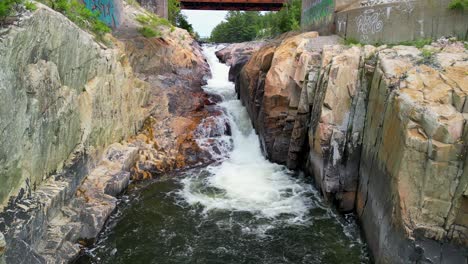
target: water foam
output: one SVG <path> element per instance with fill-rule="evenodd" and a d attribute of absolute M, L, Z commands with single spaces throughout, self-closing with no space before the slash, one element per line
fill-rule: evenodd
<path fill-rule="evenodd" d="M 221 95 L 225 101 L 219 104 L 226 109 L 232 133 L 233 147 L 228 158 L 219 164 L 210 166 L 195 175 L 191 175 L 182 180 L 184 186 L 180 193 L 188 204 L 201 204 L 206 212 L 214 210 L 246 211 L 252 213 L 258 217 L 275 218 L 281 217 L 289 222 L 303 222 L 306 214 L 312 206 L 310 196 L 312 192 L 312 187 L 294 178 L 291 171 L 287 170 L 284 166 L 270 162 L 262 156 L 259 140 L 252 126 L 246 110 L 236 98 L 233 83 L 228 81 L 228 67 L 218 62 L 214 54 L 216 47 L 206 47 L 204 51 L 212 71 L 212 77 L 204 88 L 208 92 Z"/>

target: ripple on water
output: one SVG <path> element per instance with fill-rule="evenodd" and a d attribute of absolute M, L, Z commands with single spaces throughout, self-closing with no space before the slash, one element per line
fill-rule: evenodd
<path fill-rule="evenodd" d="M 359 231 L 352 216 L 341 217 L 324 204 L 308 180 L 280 165 L 269 162 L 262 154 L 259 140 L 253 129 L 246 110 L 236 98 L 233 84 L 227 81 L 228 67 L 218 62 L 214 54 L 215 47 L 205 47 L 205 53 L 212 69 L 213 77 L 204 88 L 207 92 L 220 94 L 224 100 L 220 106 L 225 108 L 225 115 L 212 120 L 199 131 L 201 147 L 209 148 L 215 146 L 222 153 L 216 153 L 219 162 L 205 168 L 193 169 L 172 177 L 166 177 L 131 192 L 118 207 L 118 211 L 109 222 L 97 245 L 81 258 L 77 263 L 269 263 L 368 263 L 366 247 L 360 240 Z M 226 122 L 230 123 L 231 137 L 216 137 Z"/>

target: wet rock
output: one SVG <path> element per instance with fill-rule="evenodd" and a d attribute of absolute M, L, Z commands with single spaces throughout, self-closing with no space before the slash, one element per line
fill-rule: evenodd
<path fill-rule="evenodd" d="M 357 187 L 363 129 L 366 116 L 367 86 L 368 81 L 365 76 L 373 72 L 365 72 L 364 64 L 368 63 L 373 52 L 355 47 L 333 46 L 324 46 L 322 53 L 322 64 L 319 72 L 312 72 L 314 79 L 309 83 L 311 92 L 312 103 L 311 120 L 308 140 L 310 149 L 307 168 L 314 177 L 318 187 L 330 201 L 334 201 L 342 211 L 350 211 L 354 209 L 354 205 Z"/>
<path fill-rule="evenodd" d="M 328 200 L 337 204 L 341 211 L 356 210 L 375 260 L 379 263 L 404 263 L 428 261 L 432 263 L 458 263 L 468 256 L 467 246 L 468 178 L 467 165 L 468 119 L 466 107 L 468 86 L 466 49 L 461 42 L 439 41 L 423 48 L 432 56 L 422 56 L 422 51 L 414 47 L 396 46 L 391 48 L 370 46 L 356 47 L 337 45 L 327 46 L 316 37 L 309 40 L 295 36 L 268 44 L 254 53 L 236 78 L 236 89 L 247 109 L 260 138 L 265 154 L 269 159 L 286 164 L 291 168 L 304 167 L 315 179 L 315 184 Z"/>
<path fill-rule="evenodd" d="M 91 244 L 115 208 L 118 194 L 129 184 L 130 171 L 147 162 L 160 172 L 195 164 L 202 158 L 204 162 L 210 161 L 208 153 L 204 158 L 193 133 L 201 121 L 216 112 L 212 103 L 217 98 L 206 96 L 200 86 L 210 71 L 198 45 L 185 30 L 161 27 L 162 38 L 145 39 L 136 31 L 140 25 L 134 19 L 146 11 L 126 5 L 123 15 L 123 25 L 117 31 L 118 40 L 108 36 L 113 45 L 109 47 L 96 43 L 90 34 L 84 32 L 62 15 L 38 3 L 39 9 L 8 32 L 8 36 L 0 44 L 6 56 L 0 59 L 0 77 L 9 81 L 0 83 L 7 87 L 0 90 L 7 93 L 3 98 L 14 99 L 0 103 L 0 120 L 14 118 L 15 122 L 6 124 L 0 122 L 0 127 L 6 137 L 1 137 L 0 160 L 4 155 L 7 160 L 0 163 L 0 169 L 7 179 L 0 187 L 0 205 L 6 197 L 13 196 L 0 215 L 0 231 L 5 235 L 6 247 L 0 251 L 8 264 L 23 263 L 66 263 L 81 251 L 80 244 Z M 142 128 L 144 119 L 148 120 L 139 135 L 133 136 Z M 24 143 L 12 145 L 11 140 Z"/>
<path fill-rule="evenodd" d="M 5 264 L 4 255 L 6 248 L 6 243 L 4 235 L 0 232 L 0 264 Z"/>
<path fill-rule="evenodd" d="M 316 53 L 322 49 L 317 43 L 336 42 L 336 39 L 322 40 L 315 31 L 290 37 L 284 36 L 264 46 L 257 52 L 253 54 L 251 58 L 244 66 L 236 82 L 236 88 L 242 101 L 246 106 L 255 127 L 259 135 L 264 153 L 273 161 L 289 165 L 290 168 L 296 168 L 300 164 L 305 141 L 310 106 L 307 91 L 304 86 L 310 69 L 320 61 L 320 54 Z"/>
<path fill-rule="evenodd" d="M 466 143 L 465 132 L 466 116 L 453 103 L 453 93 L 463 94 L 468 91 L 466 74 L 463 78 L 462 70 L 468 68 L 466 53 L 454 48 L 460 44 L 450 44 L 445 48 L 451 52 L 435 54 L 433 63 L 424 63 L 419 50 L 402 46 L 380 51 L 378 55 L 378 64 L 370 90 L 367 122 L 365 126 L 358 195 L 357 208 L 364 225 L 368 239 L 374 252 L 378 252 L 377 258 L 394 259 L 398 262 L 407 262 L 406 254 L 395 254 L 401 243 L 401 237 L 415 238 L 417 244 L 421 240 L 450 241 L 455 244 L 466 245 L 467 241 L 459 238 L 467 235 L 466 223 L 460 220 L 464 215 L 463 207 L 466 200 L 462 193 L 466 186 Z M 456 250 L 450 254 L 454 246 L 442 244 L 434 247 L 427 246 L 423 243 L 420 247 L 425 257 L 437 251 L 444 257 L 467 254 L 466 250 Z M 378 219 L 394 223 L 385 228 L 375 228 L 383 225 Z M 391 242 L 387 247 L 382 247 L 384 237 L 387 244 L 389 236 Z M 451 64 L 444 63 L 450 57 Z M 390 211 L 382 208 L 393 208 Z"/>
<path fill-rule="evenodd" d="M 238 63 L 238 61 L 243 59 L 248 58 L 255 52 L 267 43 L 264 41 L 250 41 L 252 42 L 235 43 L 227 45 L 225 48 L 216 51 L 216 55 L 221 62 L 227 64 L 228 66 L 232 66 Z"/>

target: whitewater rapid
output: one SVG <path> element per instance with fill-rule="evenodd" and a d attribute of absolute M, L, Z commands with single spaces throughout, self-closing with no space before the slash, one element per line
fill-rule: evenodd
<path fill-rule="evenodd" d="M 289 171 L 283 166 L 268 161 L 262 154 L 259 140 L 253 128 L 246 109 L 237 98 L 233 82 L 228 82 L 228 66 L 220 63 L 215 55 L 217 47 L 213 46 L 204 48 L 204 53 L 211 67 L 212 77 L 203 88 L 206 92 L 220 95 L 224 101 L 219 105 L 224 108 L 231 128 L 233 147 L 227 158 L 219 164 L 209 166 L 199 174 L 192 175 L 182 180 L 183 188 L 179 194 L 190 204 L 201 204 L 206 212 L 213 210 L 247 211 L 258 217 L 275 218 L 279 217 L 290 222 L 304 222 L 306 214 L 312 205 L 310 195 L 313 191 L 311 186 L 302 182 L 293 176 L 293 172 Z"/>
<path fill-rule="evenodd" d="M 228 67 L 218 62 L 214 52 L 218 47 L 204 46 L 204 52 L 210 64 L 213 76 L 204 88 L 206 92 L 220 95 L 224 101 L 217 106 L 211 105 L 225 114 L 207 117 L 198 128 L 196 136 L 201 148 L 210 152 L 217 162 L 207 167 L 202 166 L 159 178 L 151 183 L 137 183 L 133 190 L 128 192 L 107 224 L 104 233 L 100 235 L 99 242 L 82 257 L 77 264 L 190 263 L 222 263 L 229 264 L 252 263 L 264 264 L 281 263 L 315 264 L 332 263 L 369 263 L 366 246 L 361 241 L 358 229 L 352 215 L 342 217 L 321 200 L 309 179 L 265 159 L 261 152 L 259 140 L 252 126 L 246 110 L 236 96 L 234 86 L 228 79 Z"/>

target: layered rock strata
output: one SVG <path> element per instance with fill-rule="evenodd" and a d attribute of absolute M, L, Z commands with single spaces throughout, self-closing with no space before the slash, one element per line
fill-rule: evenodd
<path fill-rule="evenodd" d="M 17 23 L 2 31 L 0 46 L 0 94 L 0 127 L 2 132 L 0 152 L 0 195 L 3 211 L 0 216 L 0 263 L 67 263 L 97 236 L 118 201 L 115 197 L 125 189 L 132 177 L 140 178 L 142 173 L 147 178 L 174 169 L 213 161 L 209 150 L 203 150 L 197 143 L 199 127 L 206 126 L 204 119 L 219 113 L 215 106 L 216 99 L 203 93 L 200 87 L 209 71 L 199 47 L 185 30 L 160 26 L 161 37 L 146 39 L 137 32 L 141 26 L 134 19 L 139 15 L 150 15 L 147 11 L 124 4 L 122 25 L 115 34 L 118 39 L 106 35 L 107 44 L 100 43 L 60 14 L 38 3 L 38 10 L 30 14 L 21 16 Z M 143 161 L 158 164 L 157 169 L 140 168 Z"/>
<path fill-rule="evenodd" d="M 376 263 L 408 263 L 426 261 L 433 263 L 462 263 L 468 255 L 466 248 L 468 240 L 466 207 L 467 195 L 467 112 L 468 76 L 467 51 L 461 42 L 440 41 L 420 49 L 404 46 L 387 47 L 328 45 L 313 45 L 322 42 L 313 32 L 300 35 L 268 44 L 255 53 L 240 71 L 236 80 L 236 88 L 252 119 L 268 158 L 293 168 L 302 168 L 315 178 L 315 183 L 328 200 L 334 202 L 343 211 L 357 211 Z"/>

